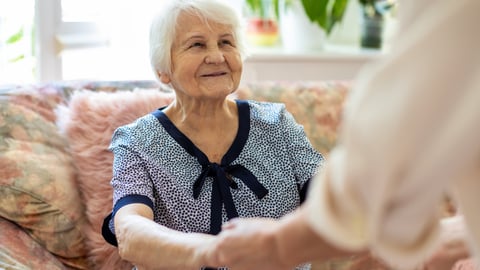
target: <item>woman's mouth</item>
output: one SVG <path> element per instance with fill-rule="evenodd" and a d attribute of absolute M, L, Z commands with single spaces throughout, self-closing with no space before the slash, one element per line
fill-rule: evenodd
<path fill-rule="evenodd" d="M 227 72 L 222 71 L 220 72 L 215 72 L 202 75 L 202 77 L 213 77 L 222 76 L 227 74 Z"/>

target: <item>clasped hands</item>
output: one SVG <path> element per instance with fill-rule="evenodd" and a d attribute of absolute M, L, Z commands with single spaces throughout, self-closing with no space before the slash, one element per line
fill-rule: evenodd
<path fill-rule="evenodd" d="M 289 231 L 287 221 L 280 222 L 276 220 L 265 218 L 252 218 L 244 219 L 236 218 L 223 225 L 221 233 L 216 236 L 212 236 L 199 251 L 203 264 L 212 267 L 220 267 L 225 266 L 233 270 L 250 270 L 254 269 L 275 270 L 291 270 L 296 266 L 313 258 L 323 260 L 341 257 L 354 257 L 348 270 L 363 269 L 367 264 L 370 268 L 373 264 L 376 269 L 393 269 L 372 256 L 369 252 L 351 253 L 338 250 L 327 244 L 318 236 L 308 237 L 310 228 L 299 218 Z M 436 251 L 420 268 L 442 270 L 452 269 L 455 263 L 469 256 L 467 244 L 461 241 L 464 230 L 461 218 L 457 216 L 449 219 L 445 219 L 442 236 L 442 241 Z"/>
<path fill-rule="evenodd" d="M 224 224 L 220 233 L 208 240 L 208 244 L 201 249 L 205 263 L 209 267 L 228 267 L 229 269 L 240 270 L 264 269 L 265 270 L 290 270 L 295 268 L 295 263 L 289 262 L 289 258 L 282 255 L 278 245 L 276 234 L 278 225 L 278 222 L 272 219 L 262 218 L 250 218 L 246 219 L 234 219 Z"/>

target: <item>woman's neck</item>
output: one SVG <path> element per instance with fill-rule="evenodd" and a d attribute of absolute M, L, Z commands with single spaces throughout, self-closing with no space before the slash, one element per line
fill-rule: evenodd
<path fill-rule="evenodd" d="M 174 124 L 178 127 L 189 127 L 189 129 L 201 130 L 210 129 L 223 128 L 227 122 L 238 120 L 238 113 L 236 103 L 235 101 L 229 99 L 225 99 L 219 102 L 206 101 L 183 102 L 176 100 L 164 110 L 165 113 Z"/>

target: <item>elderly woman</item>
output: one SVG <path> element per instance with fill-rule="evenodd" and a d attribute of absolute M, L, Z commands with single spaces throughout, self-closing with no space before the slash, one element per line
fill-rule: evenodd
<path fill-rule="evenodd" d="M 278 218 L 296 209 L 300 204 L 309 182 L 324 159 L 311 145 L 302 128 L 282 104 L 235 100 L 230 96 L 239 86 L 245 52 L 242 35 L 241 21 L 235 11 L 224 2 L 213 0 L 177 0 L 172 2 L 153 21 L 150 40 L 152 65 L 161 83 L 171 86 L 175 93 L 175 99 L 171 104 L 116 130 L 113 136 L 110 149 L 114 154 L 113 178 L 111 182 L 114 190 L 112 214 L 106 218 L 103 233 L 108 242 L 117 245 L 121 257 L 142 269 L 199 269 L 206 266 L 204 256 L 214 235 L 220 232 L 223 223 L 235 217 L 261 217 Z M 308 269 L 307 265 L 298 269 Z"/>

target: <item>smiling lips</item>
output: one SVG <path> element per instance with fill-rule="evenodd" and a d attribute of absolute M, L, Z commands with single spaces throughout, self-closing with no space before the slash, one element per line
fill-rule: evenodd
<path fill-rule="evenodd" d="M 220 72 L 215 72 L 202 75 L 200 76 L 205 77 L 213 77 L 222 76 L 227 74 L 227 72 L 223 71 L 218 71 Z"/>

